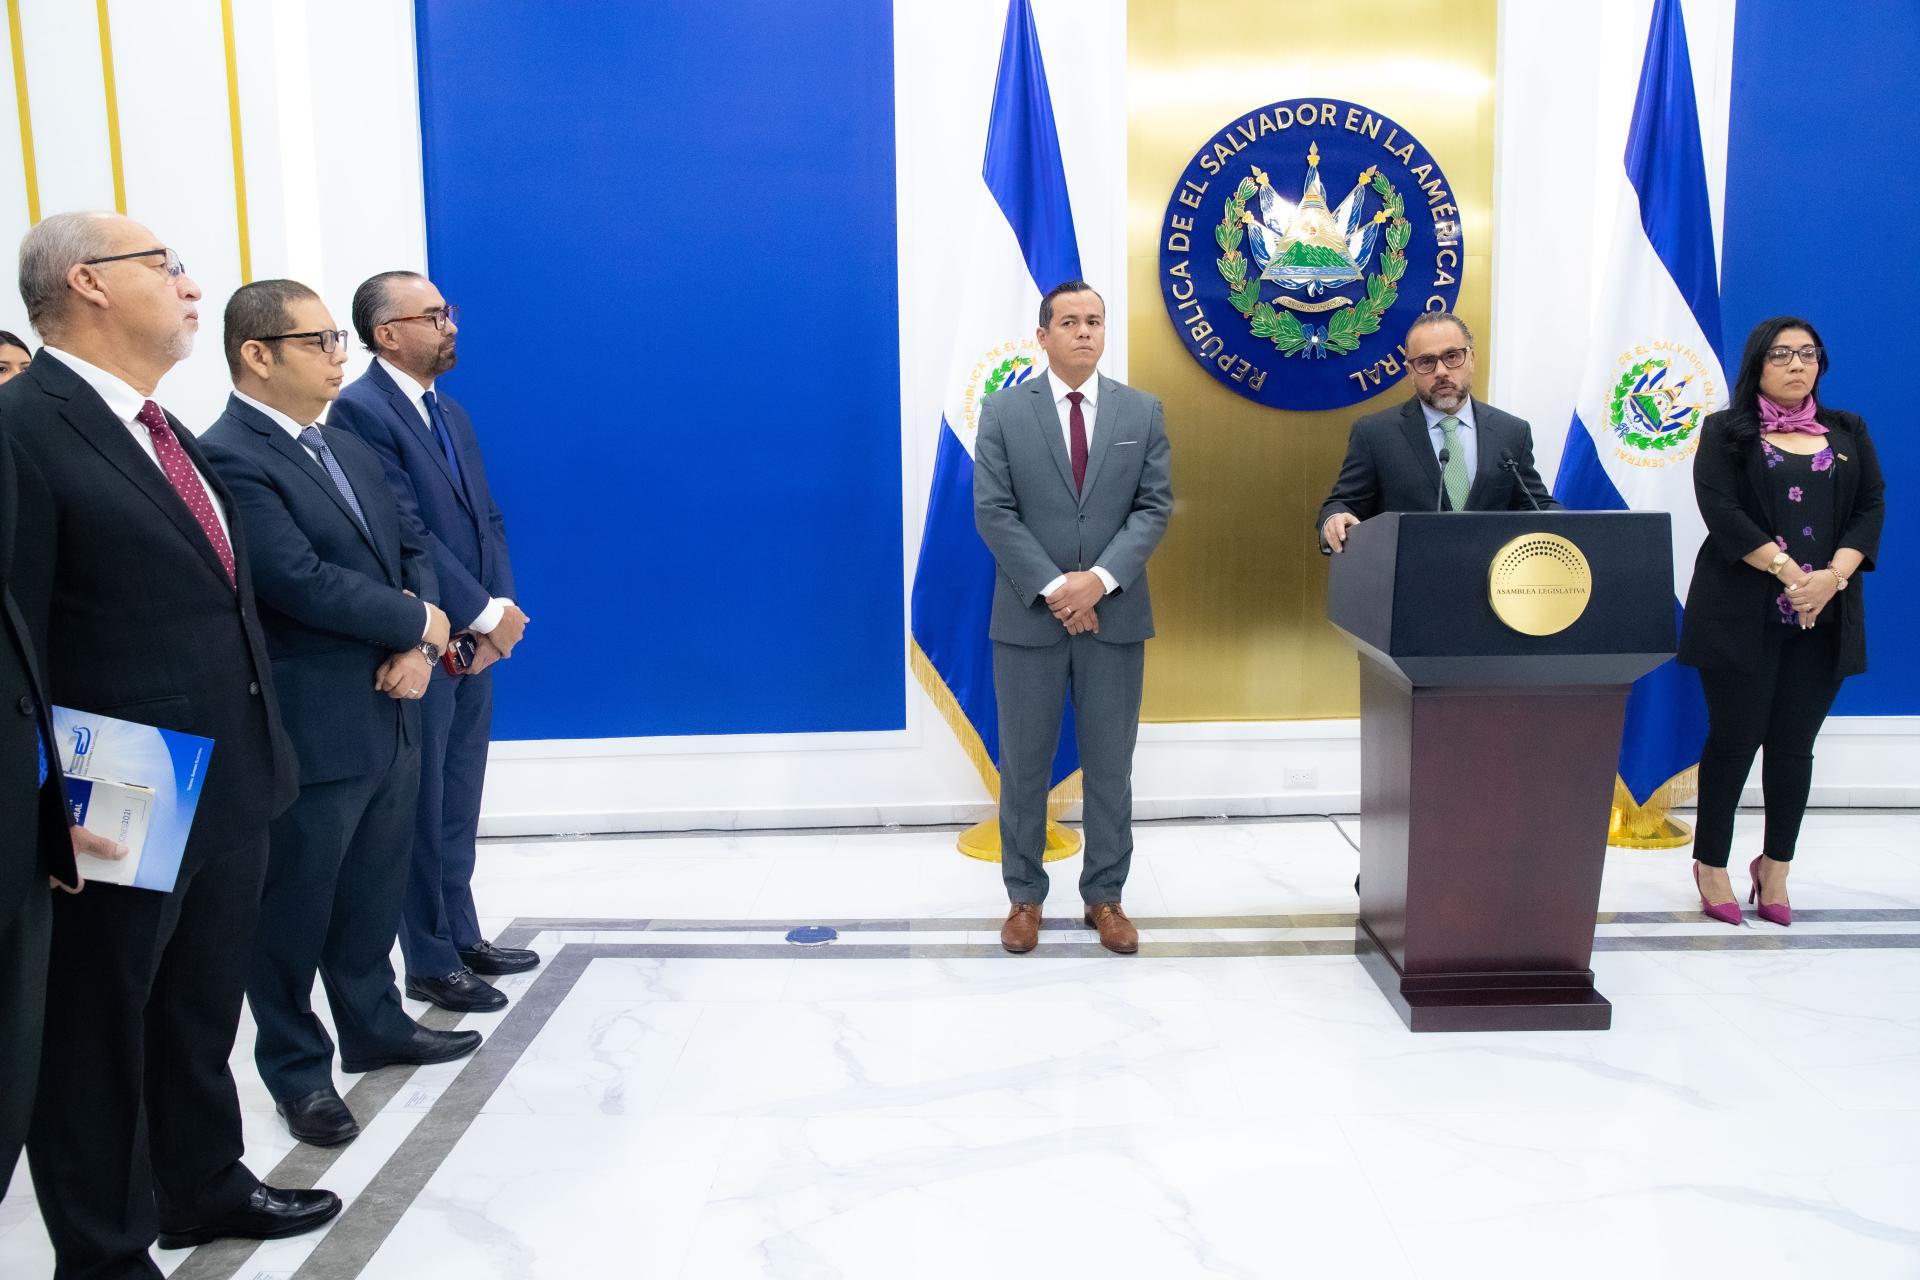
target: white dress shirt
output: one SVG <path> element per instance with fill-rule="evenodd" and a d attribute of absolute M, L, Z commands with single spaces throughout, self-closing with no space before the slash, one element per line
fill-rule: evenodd
<path fill-rule="evenodd" d="M 1440 424 L 1445 417 L 1452 416 L 1457 420 L 1456 436 L 1458 447 L 1470 483 L 1477 474 L 1477 437 L 1472 402 L 1469 397 L 1452 415 L 1445 414 L 1423 400 L 1419 402 L 1426 419 L 1433 448 L 1437 460 L 1440 449 L 1445 446 L 1445 438 Z"/>
<path fill-rule="evenodd" d="M 149 428 L 136 419 L 148 398 L 118 377 L 70 353 L 51 345 L 45 345 L 42 349 L 68 366 L 100 396 L 110 411 L 130 432 L 136 444 L 164 475 Z M 218 496 L 197 466 L 195 472 L 209 500 L 209 505 L 230 545 L 232 538 L 227 514 Z"/>
<path fill-rule="evenodd" d="M 1070 459 L 1072 454 L 1071 402 L 1067 399 L 1070 392 L 1079 391 L 1082 395 L 1081 409 L 1089 457 L 1096 427 L 1098 392 L 1098 375 L 1095 371 L 1078 387 L 1070 387 L 1049 367 L 1046 374 L 1058 416 L 1063 439 Z M 1091 570 L 1102 582 L 1106 593 L 1110 594 L 1118 588 L 1117 580 L 1101 566 L 1095 565 Z M 1066 582 L 1064 573 L 1048 583 L 1040 592 L 1042 598 L 1049 596 Z"/>
<path fill-rule="evenodd" d="M 236 398 L 263 414 L 285 431 L 299 444 L 306 448 L 305 442 L 299 439 L 305 428 L 289 415 L 236 389 L 233 394 Z M 420 638 L 424 641 L 432 626 L 432 614 L 421 601 L 423 613 L 423 624 Z M 308 453 L 324 471 L 324 467 L 316 450 L 306 449 Z M 329 483 L 333 478 L 329 475 Z"/>
<path fill-rule="evenodd" d="M 431 388 L 431 384 L 423 385 L 410 375 L 381 356 L 376 356 L 376 362 L 385 370 L 412 405 L 431 436 L 435 428 L 423 398 Z M 501 621 L 506 607 L 515 604 L 510 598 L 494 597 L 482 612 L 462 629 L 484 634 L 491 634 Z"/>

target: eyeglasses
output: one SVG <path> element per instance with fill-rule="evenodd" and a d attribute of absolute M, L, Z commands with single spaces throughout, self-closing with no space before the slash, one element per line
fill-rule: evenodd
<path fill-rule="evenodd" d="M 1796 356 L 1804 364 L 1810 366 L 1817 365 L 1823 353 L 1823 348 L 1812 345 L 1800 348 L 1791 348 L 1779 346 L 1768 349 L 1765 355 L 1767 363 L 1776 367 L 1786 367 Z"/>
<path fill-rule="evenodd" d="M 417 315 L 392 318 L 381 323 L 395 323 L 416 320 L 431 320 L 438 331 L 445 332 L 449 326 L 457 323 L 459 309 L 456 304 L 448 304 L 440 308 L 436 308 Z"/>
<path fill-rule="evenodd" d="M 1469 348 L 1456 347 L 1437 354 L 1428 354 L 1408 359 L 1407 364 L 1417 372 L 1423 375 L 1430 374 L 1442 363 L 1449 369 L 1456 369 L 1462 366 L 1471 353 Z"/>
<path fill-rule="evenodd" d="M 347 347 L 350 335 L 348 330 L 335 330 L 313 331 L 262 336 L 253 340 L 264 342 L 295 339 L 318 339 L 321 351 L 329 354 Z"/>
<path fill-rule="evenodd" d="M 164 257 L 163 267 L 168 277 L 176 279 L 185 273 L 184 265 L 172 249 L 164 247 L 156 247 L 150 249 L 85 260 L 80 265 L 99 265 L 120 261 L 160 255 Z"/>

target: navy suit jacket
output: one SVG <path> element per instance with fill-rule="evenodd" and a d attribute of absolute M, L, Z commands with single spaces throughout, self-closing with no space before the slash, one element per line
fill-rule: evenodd
<path fill-rule="evenodd" d="M 381 462 L 356 437 L 325 427 L 322 433 L 354 492 L 367 523 L 363 529 L 326 471 L 284 428 L 236 396 L 200 443 L 231 495 L 252 552 L 253 583 L 284 724 L 296 748 L 302 786 L 354 777 L 387 769 L 399 742 L 418 738 L 419 704 L 375 691 L 375 673 L 390 655 L 418 645 L 426 623 L 421 600 L 437 600 L 437 583 L 419 530 L 407 520 L 388 488 Z"/>
<path fill-rule="evenodd" d="M 419 411 L 376 360 L 363 375 L 344 388 L 328 416 L 328 425 L 355 433 L 380 458 L 403 515 L 415 519 L 424 530 L 445 609 L 456 633 L 468 627 L 494 597 L 514 597 L 513 577 L 502 516 L 492 496 L 471 420 L 464 408 L 438 388 L 435 393 L 461 466 L 458 482 Z"/>

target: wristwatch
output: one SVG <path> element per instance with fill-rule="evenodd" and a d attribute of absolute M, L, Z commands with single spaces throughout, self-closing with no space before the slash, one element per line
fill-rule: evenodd
<path fill-rule="evenodd" d="M 1792 561 L 1785 552 L 1777 552 L 1767 566 L 1767 570 L 1771 575 L 1777 577 L 1782 569 Z"/>
<path fill-rule="evenodd" d="M 430 641 L 423 641 L 415 647 L 427 660 L 430 665 L 438 661 L 442 652 L 441 648 Z"/>

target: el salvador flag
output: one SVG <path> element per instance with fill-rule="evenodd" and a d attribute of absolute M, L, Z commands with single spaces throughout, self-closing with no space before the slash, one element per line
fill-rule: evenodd
<path fill-rule="evenodd" d="M 1046 290 L 1080 276 L 1080 261 L 1053 111 L 1029 0 L 1011 0 L 1006 19 L 980 183 L 955 194 L 976 205 L 968 284 L 962 298 L 922 542 L 911 595 L 912 666 L 997 799 L 999 748 L 989 618 L 997 566 L 975 528 L 973 502 L 974 446 L 980 404 L 986 394 L 1043 374 L 1042 354 L 1034 339 L 1039 301 Z M 1071 800 L 1062 787 L 1079 770 L 1070 707 L 1062 707 L 1066 719 L 1050 777 L 1056 806 Z"/>
<path fill-rule="evenodd" d="M 1705 415 L 1726 406 L 1728 393 L 1720 349 L 1722 331 L 1717 270 L 1700 131 L 1680 0 L 1656 0 L 1627 145 L 1611 252 L 1579 397 L 1553 491 L 1570 508 L 1669 511 L 1672 520 L 1676 623 L 1683 611 L 1694 560 L 1705 534 L 1692 486 L 1692 461 Z M 1637 804 L 1644 804 L 1658 789 L 1698 762 L 1706 734 L 1706 711 L 1698 675 L 1671 660 L 1637 682 L 1630 693 L 1618 773 Z"/>

